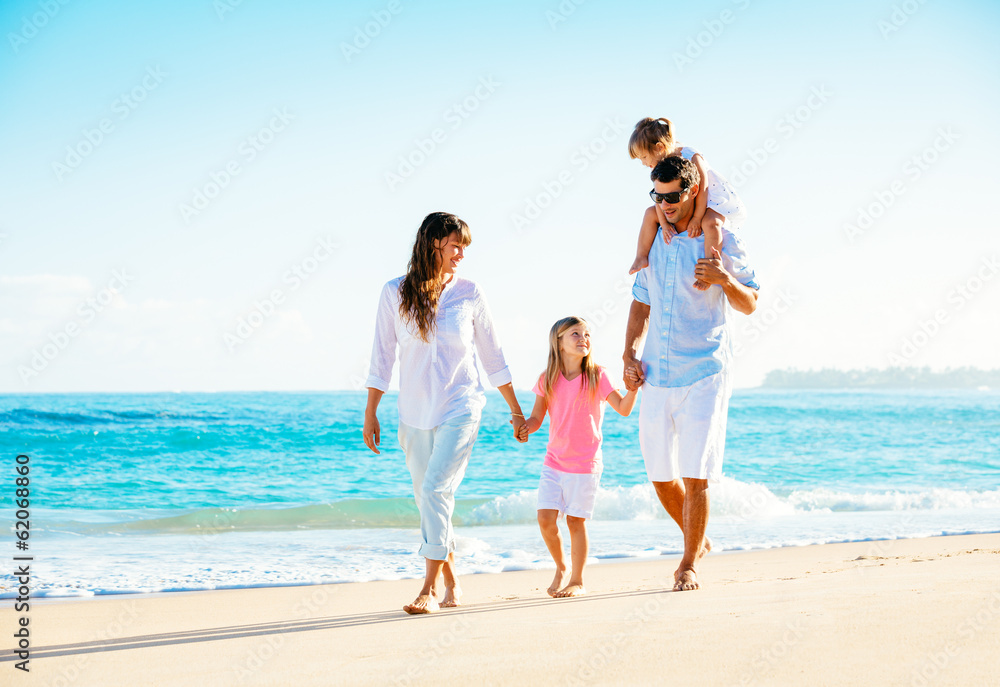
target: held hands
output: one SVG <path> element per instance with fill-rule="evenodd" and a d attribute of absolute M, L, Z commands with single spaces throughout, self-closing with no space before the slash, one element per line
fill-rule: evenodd
<path fill-rule="evenodd" d="M 630 361 L 626 362 L 623 376 L 627 391 L 635 391 L 639 389 L 645 381 L 645 377 L 641 361 L 633 359 Z"/>
<path fill-rule="evenodd" d="M 523 416 L 512 413 L 511 423 L 513 426 L 513 430 L 514 438 L 521 443 L 527 443 L 529 434 L 527 423 Z"/>

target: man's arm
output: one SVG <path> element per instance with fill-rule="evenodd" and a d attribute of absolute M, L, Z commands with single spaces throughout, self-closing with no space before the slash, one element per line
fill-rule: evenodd
<path fill-rule="evenodd" d="M 715 256 L 711 259 L 703 258 L 698 260 L 695 270 L 695 277 L 709 284 L 720 284 L 730 304 L 735 310 L 749 316 L 756 310 L 758 294 L 756 289 L 744 285 L 735 279 L 724 267 L 718 250 L 713 249 Z"/>
<path fill-rule="evenodd" d="M 627 389 L 632 390 L 641 386 L 645 379 L 641 363 L 638 356 L 640 347 L 648 328 L 650 312 L 650 306 L 634 299 L 630 308 L 626 331 L 625 350 L 623 357 L 625 372 L 625 381 Z M 638 377 L 638 384 L 633 386 L 630 382 L 627 372 L 630 367 L 636 370 Z"/>

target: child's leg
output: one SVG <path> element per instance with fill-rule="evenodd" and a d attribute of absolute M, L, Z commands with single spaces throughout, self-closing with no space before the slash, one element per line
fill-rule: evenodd
<path fill-rule="evenodd" d="M 557 597 L 570 597 L 582 595 L 586 593 L 583 582 L 583 571 L 589 554 L 589 543 L 586 528 L 586 519 L 567 515 L 566 518 L 571 540 L 572 570 L 571 577 L 567 585 L 556 594 Z"/>
<path fill-rule="evenodd" d="M 702 221 L 702 225 L 704 236 L 704 257 L 710 259 L 714 256 L 713 248 L 721 253 L 722 245 L 722 228 L 725 221 L 725 217 L 709 207 Z M 697 279 L 694 284 L 695 288 L 702 290 L 706 290 L 711 286 Z"/>
<path fill-rule="evenodd" d="M 636 257 L 628 274 L 634 274 L 648 265 L 648 254 L 656 238 L 657 230 L 661 223 L 666 227 L 666 221 L 658 207 L 649 207 L 645 212 L 640 231 L 637 248 Z"/>
<path fill-rule="evenodd" d="M 550 596 L 554 596 L 562 588 L 567 572 L 567 568 L 560 535 L 557 522 L 559 511 L 552 509 L 539 509 L 537 513 L 538 521 L 543 539 L 556 565 L 556 572 L 552 583 L 547 591 Z"/>

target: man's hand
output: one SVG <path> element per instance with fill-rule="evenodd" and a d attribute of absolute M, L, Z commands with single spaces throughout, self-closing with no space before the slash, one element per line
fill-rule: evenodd
<path fill-rule="evenodd" d="M 707 284 L 726 284 L 732 279 L 731 275 L 724 269 L 722 262 L 721 255 L 717 249 L 712 248 L 713 258 L 702 258 L 698 260 L 695 270 L 695 278 Z"/>

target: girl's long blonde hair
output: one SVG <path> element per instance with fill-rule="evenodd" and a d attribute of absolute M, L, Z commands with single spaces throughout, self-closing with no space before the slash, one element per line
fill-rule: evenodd
<path fill-rule="evenodd" d="M 421 339 L 428 343 L 434 330 L 441 287 L 443 281 L 439 266 L 435 260 L 436 244 L 454 233 L 458 233 L 458 241 L 463 247 L 471 244 L 471 235 L 468 225 L 456 216 L 448 213 L 436 212 L 426 216 L 418 230 L 407 272 L 399 287 L 400 301 L 400 314 L 403 320 L 416 324 Z"/>
<path fill-rule="evenodd" d="M 630 158 L 634 159 L 638 158 L 644 153 L 653 153 L 657 143 L 662 143 L 665 147 L 667 155 L 671 155 L 676 144 L 673 126 L 670 120 L 666 118 L 659 118 L 655 119 L 647 117 L 637 123 L 628 141 Z"/>
<path fill-rule="evenodd" d="M 582 317 L 570 316 L 557 321 L 550 330 L 549 337 L 549 352 L 543 389 L 545 401 L 549 404 L 555 384 L 562 369 L 562 362 L 560 346 L 560 339 L 570 328 L 581 324 L 589 328 L 588 324 Z M 582 372 L 584 387 L 589 393 L 592 402 L 597 392 L 600 375 L 600 368 L 593 359 L 592 351 L 582 358 Z"/>

